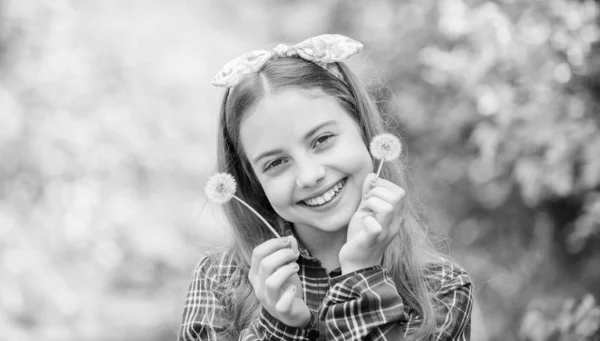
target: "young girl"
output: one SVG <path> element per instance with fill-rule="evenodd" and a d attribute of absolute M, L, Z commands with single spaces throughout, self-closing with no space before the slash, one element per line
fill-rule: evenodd
<path fill-rule="evenodd" d="M 428 239 L 425 227 L 417 218 L 406 191 L 406 175 L 401 162 L 385 162 L 379 179 L 373 172 L 378 162 L 371 157 L 368 146 L 374 136 L 387 131 L 373 99 L 342 60 L 360 51 L 362 45 L 352 39 L 337 35 L 322 35 L 293 46 L 278 45 L 273 51 L 254 51 L 231 61 L 220 72 L 212 83 L 227 88 L 221 105 L 218 150 L 220 171 L 232 174 L 238 185 L 237 196 L 252 206 L 285 237 L 276 238 L 263 222 L 238 202 L 229 201 L 224 208 L 235 235 L 235 244 L 225 250 L 209 252 L 199 263 L 187 296 L 178 340 L 468 340 L 470 335 L 470 316 L 472 304 L 472 285 L 464 270 L 435 252 Z"/>

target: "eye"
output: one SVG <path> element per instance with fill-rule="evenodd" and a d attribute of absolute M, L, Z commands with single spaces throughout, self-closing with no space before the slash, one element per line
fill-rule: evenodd
<path fill-rule="evenodd" d="M 272 168 L 276 168 L 280 166 L 285 163 L 285 160 L 280 158 L 269 162 L 264 166 L 264 171 L 267 171 L 271 169 Z"/>
<path fill-rule="evenodd" d="M 328 143 L 329 141 L 334 135 L 330 134 L 325 134 L 327 135 L 322 135 L 315 139 L 313 145 L 313 147 L 317 147 L 320 145 L 322 145 Z"/>

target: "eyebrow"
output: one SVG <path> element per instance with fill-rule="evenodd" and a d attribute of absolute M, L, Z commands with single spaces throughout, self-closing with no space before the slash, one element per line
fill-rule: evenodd
<path fill-rule="evenodd" d="M 334 120 L 329 120 L 324 122 L 323 122 L 313 128 L 305 134 L 303 139 L 306 140 L 308 139 L 318 131 L 323 128 L 327 126 L 336 124 L 337 122 Z M 277 154 L 282 152 L 282 150 L 280 149 L 276 149 L 274 150 L 270 150 L 260 154 L 252 160 L 252 163 L 256 164 L 259 160 L 265 157 Z"/>

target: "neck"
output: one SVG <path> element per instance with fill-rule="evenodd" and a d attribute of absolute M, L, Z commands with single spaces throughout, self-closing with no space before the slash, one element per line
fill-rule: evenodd
<path fill-rule="evenodd" d="M 318 229 L 305 226 L 298 227 L 294 225 L 293 228 L 296 235 L 300 240 L 304 246 L 313 256 L 319 260 L 327 272 L 334 270 L 340 266 L 339 259 L 339 252 L 346 241 L 347 233 L 347 228 L 332 232 L 323 231 Z"/>

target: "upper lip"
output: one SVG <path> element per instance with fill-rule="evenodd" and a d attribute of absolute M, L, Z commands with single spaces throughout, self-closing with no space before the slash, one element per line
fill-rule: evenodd
<path fill-rule="evenodd" d="M 312 199 L 320 196 L 332 189 L 333 187 L 342 181 L 343 180 L 338 180 L 330 185 L 325 187 L 314 194 L 312 194 L 308 196 L 301 200 L 299 201 L 304 201 Z"/>

